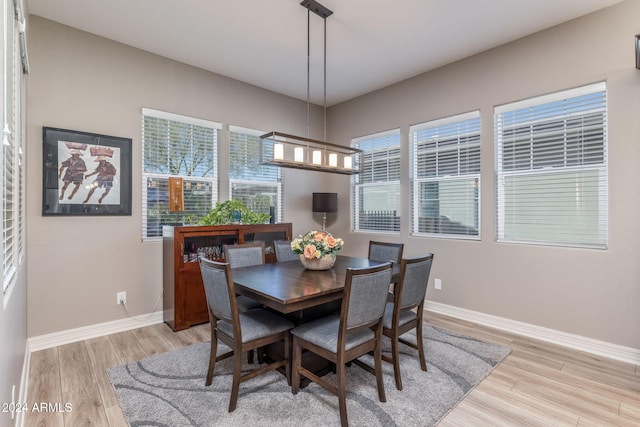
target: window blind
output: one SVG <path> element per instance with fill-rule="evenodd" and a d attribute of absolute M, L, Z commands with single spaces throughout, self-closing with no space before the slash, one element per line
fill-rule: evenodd
<path fill-rule="evenodd" d="M 18 25 L 14 2 L 6 2 L 1 15 L 3 24 L 2 39 L 4 56 L 2 85 L 3 89 L 2 115 L 3 121 L 2 136 L 3 140 L 2 151 L 2 219 L 3 295 L 15 281 L 17 267 L 24 250 L 24 226 L 23 194 L 24 170 L 21 163 L 22 155 L 22 124 L 22 118 L 19 111 L 22 83 L 23 79 L 20 69 L 20 52 L 18 40 Z"/>
<path fill-rule="evenodd" d="M 497 240 L 544 244 L 606 248 L 608 241 L 608 197 L 606 87 L 604 83 L 590 85 L 495 108 L 495 125 L 497 188 Z"/>
<path fill-rule="evenodd" d="M 231 198 L 242 200 L 249 209 L 255 212 L 270 214 L 273 222 L 280 222 L 282 218 L 282 198 L 283 186 L 280 168 L 273 166 L 260 164 L 260 140 L 259 136 L 265 134 L 265 132 L 234 126 L 230 126 L 229 168 L 230 194 Z"/>
<path fill-rule="evenodd" d="M 421 234 L 458 237 L 480 237 L 479 221 L 480 213 L 480 112 L 473 112 L 411 126 L 410 131 L 412 198 L 412 234 L 417 235 Z"/>
<path fill-rule="evenodd" d="M 355 231 L 371 231 L 392 232 L 396 233 L 400 231 L 400 130 L 393 130 L 363 137 L 352 140 L 352 147 L 363 150 L 358 160 L 361 173 L 352 176 L 353 201 L 352 206 L 352 226 Z"/>
<path fill-rule="evenodd" d="M 143 141 L 142 148 L 143 152 L 142 225 L 142 238 L 158 238 L 162 236 L 162 225 L 190 223 L 192 218 L 197 218 L 209 213 L 217 199 L 217 146 L 221 124 L 208 121 L 144 108 L 142 128 Z M 183 177 L 184 211 L 175 212 L 169 211 L 169 177 Z"/>

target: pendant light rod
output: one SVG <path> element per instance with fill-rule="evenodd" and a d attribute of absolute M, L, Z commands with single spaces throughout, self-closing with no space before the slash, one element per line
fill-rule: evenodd
<path fill-rule="evenodd" d="M 326 85 L 327 80 L 326 76 L 327 66 L 327 40 L 326 33 L 327 35 L 326 26 L 326 19 L 324 19 L 324 66 L 323 77 L 324 83 L 323 92 L 323 115 L 324 119 L 323 130 L 323 138 L 325 142 L 327 140 L 326 129 L 327 122 L 326 113 L 327 110 L 326 105 L 326 93 L 327 83 Z"/>
<path fill-rule="evenodd" d="M 308 9 L 307 14 L 307 138 L 310 138 L 310 9 Z"/>
<path fill-rule="evenodd" d="M 322 18 L 325 19 L 334 13 L 331 10 L 314 0 L 305 0 L 299 3 L 310 11 L 315 13 Z"/>
<path fill-rule="evenodd" d="M 326 142 L 327 132 L 326 101 L 327 84 L 326 80 L 327 62 L 327 31 L 326 18 L 334 13 L 314 0 L 305 0 L 299 3 L 307 9 L 307 138 L 300 137 L 275 131 L 260 136 L 260 148 L 261 164 L 290 168 L 348 175 L 359 174 L 361 165 L 360 158 L 362 150 L 348 146 Z M 324 125 L 324 141 L 310 139 L 310 17 L 311 11 L 324 19 L 324 85 L 323 89 Z"/>
<path fill-rule="evenodd" d="M 327 59 L 327 33 L 326 18 L 334 13 L 331 10 L 314 0 L 303 0 L 300 4 L 307 9 L 308 13 L 307 14 L 307 138 L 310 138 L 310 13 L 313 12 L 322 18 L 324 22 L 323 49 L 323 138 L 326 142 L 327 137 L 326 126 L 327 121 L 326 116 L 326 81 Z"/>

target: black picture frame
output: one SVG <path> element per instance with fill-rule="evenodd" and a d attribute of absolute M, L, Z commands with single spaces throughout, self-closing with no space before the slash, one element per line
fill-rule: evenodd
<path fill-rule="evenodd" d="M 130 216 L 132 211 L 132 140 L 128 138 L 111 136 L 87 132 L 49 127 L 43 127 L 43 191 L 42 216 Z"/>

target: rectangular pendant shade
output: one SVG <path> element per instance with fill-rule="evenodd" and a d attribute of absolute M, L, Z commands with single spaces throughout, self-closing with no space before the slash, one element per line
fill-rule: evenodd
<path fill-rule="evenodd" d="M 261 164 L 273 165 L 283 167 L 351 175 L 360 173 L 359 166 L 359 156 L 362 150 L 346 146 L 295 136 L 274 131 L 261 136 L 261 145 L 260 150 Z"/>

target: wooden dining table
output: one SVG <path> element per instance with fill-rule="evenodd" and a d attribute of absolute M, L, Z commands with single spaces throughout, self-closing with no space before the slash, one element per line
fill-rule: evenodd
<path fill-rule="evenodd" d="M 298 260 L 272 263 L 233 269 L 232 273 L 236 292 L 241 295 L 251 298 L 272 309 L 285 314 L 294 313 L 334 302 L 341 302 L 345 281 L 347 268 L 364 268 L 377 266 L 384 262 L 348 256 L 338 255 L 333 267 L 328 270 L 306 270 Z M 393 265 L 395 278 L 399 272 L 399 265 Z"/>

